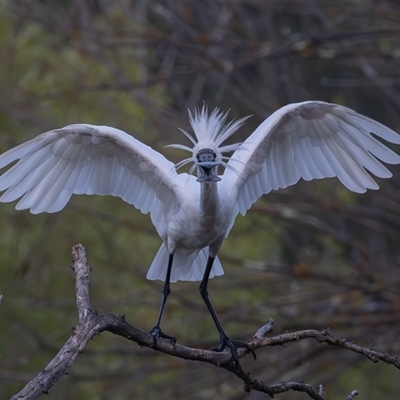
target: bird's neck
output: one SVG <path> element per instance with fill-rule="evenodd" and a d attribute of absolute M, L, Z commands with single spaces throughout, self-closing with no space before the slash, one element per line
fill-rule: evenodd
<path fill-rule="evenodd" d="M 202 182 L 201 185 L 200 204 L 201 212 L 206 216 L 212 216 L 216 215 L 219 211 L 219 200 L 217 182 Z"/>

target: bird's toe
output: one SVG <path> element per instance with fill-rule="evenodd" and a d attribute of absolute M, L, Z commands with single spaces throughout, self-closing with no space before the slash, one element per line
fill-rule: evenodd
<path fill-rule="evenodd" d="M 254 351 L 250 346 L 248 343 L 241 341 L 237 340 L 233 340 L 228 337 L 225 337 L 221 339 L 220 344 L 217 348 L 212 349 L 213 351 L 222 352 L 225 348 L 229 348 L 235 361 L 239 364 L 239 356 L 237 350 L 240 348 L 244 348 L 250 353 L 253 355 L 254 359 L 256 359 L 256 355 Z"/>
<path fill-rule="evenodd" d="M 169 335 L 166 334 L 162 332 L 160 327 L 158 326 L 154 326 L 150 332 L 149 332 L 151 336 L 152 336 L 154 341 L 154 345 L 157 345 L 157 340 L 160 338 L 171 340 L 175 345 L 177 338 L 173 336 Z"/>

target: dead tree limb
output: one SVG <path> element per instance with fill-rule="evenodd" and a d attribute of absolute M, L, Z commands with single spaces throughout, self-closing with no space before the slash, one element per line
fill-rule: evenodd
<path fill-rule="evenodd" d="M 256 390 L 267 394 L 271 396 L 291 390 L 307 393 L 313 400 L 326 400 L 322 385 L 317 390 L 310 385 L 302 382 L 285 382 L 272 385 L 267 385 L 260 381 L 250 378 L 250 374 L 234 361 L 229 351 L 218 352 L 186 347 L 168 340 L 160 338 L 155 345 L 153 338 L 150 334 L 127 323 L 122 314 L 101 315 L 91 309 L 89 292 L 90 278 L 90 269 L 87 263 L 85 248 L 80 244 L 73 247 L 73 254 L 74 260 L 72 268 L 76 278 L 76 300 L 79 320 L 77 325 L 72 330 L 70 337 L 49 364 L 18 393 L 12 397 L 12 400 L 32 400 L 38 398 L 49 390 L 62 376 L 67 374 L 78 356 L 84 349 L 88 341 L 102 332 L 108 331 L 137 343 L 139 346 L 151 348 L 156 351 L 161 352 L 184 359 L 208 363 L 231 372 L 244 382 L 244 391 Z M 274 321 L 270 319 L 267 324 L 260 328 L 249 342 L 250 347 L 255 350 L 263 347 L 280 345 L 311 338 L 320 343 L 337 346 L 364 355 L 374 362 L 383 361 L 400 369 L 400 363 L 397 357 L 393 357 L 373 350 L 369 348 L 364 348 L 344 339 L 333 336 L 328 329 L 322 331 L 310 330 L 287 333 L 272 337 L 265 337 L 267 333 L 272 331 Z M 353 390 L 344 400 L 351 400 L 359 393 Z M 239 357 L 243 357 L 246 353 L 246 349 L 239 349 Z"/>

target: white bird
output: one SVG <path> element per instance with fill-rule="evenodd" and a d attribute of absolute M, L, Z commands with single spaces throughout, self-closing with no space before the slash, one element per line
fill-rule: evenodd
<path fill-rule="evenodd" d="M 144 213 L 150 212 L 151 219 L 163 242 L 150 267 L 146 278 L 165 280 L 159 318 L 151 332 L 156 343 L 158 337 L 172 338 L 161 331 L 160 326 L 166 300 L 170 292 L 170 283 L 180 280 L 201 281 L 200 292 L 211 314 L 220 335 L 220 346 L 214 350 L 221 351 L 228 347 L 237 362 L 237 348 L 244 347 L 253 352 L 246 343 L 230 339 L 223 329 L 208 297 L 208 279 L 224 273 L 217 255 L 239 212 L 243 215 L 262 194 L 295 184 L 301 177 L 306 181 L 336 176 L 349 190 L 359 193 L 380 188 L 370 174 L 387 179 L 393 175 L 379 160 L 389 164 L 400 164 L 400 157 L 370 134 L 371 132 L 389 142 L 400 144 L 400 135 L 383 125 L 346 107 L 319 101 L 308 101 L 285 106 L 271 115 L 241 144 L 222 146 L 223 142 L 242 126 L 246 118 L 226 123 L 227 115 L 215 109 L 209 115 L 206 106 L 189 114 L 194 136 L 182 131 L 194 146 L 175 145 L 171 146 L 191 152 L 191 156 L 175 165 L 159 153 L 122 131 L 112 127 L 83 124 L 70 125 L 44 133 L 0 155 L 0 168 L 19 160 L 0 177 L 1 202 L 10 202 L 21 198 L 16 206 L 17 210 L 30 209 L 31 213 L 56 212 L 64 208 L 72 194 L 93 194 L 118 196 Z M 194 163 L 189 173 L 177 173 L 177 168 L 188 163 Z M 220 166 L 226 167 L 221 175 L 216 174 Z M 191 174 L 197 166 L 198 179 Z M 225 152 L 233 152 L 232 157 L 223 156 Z"/>

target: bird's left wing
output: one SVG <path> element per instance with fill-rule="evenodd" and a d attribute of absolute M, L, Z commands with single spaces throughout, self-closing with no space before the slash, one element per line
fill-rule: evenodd
<path fill-rule="evenodd" d="M 309 101 L 286 106 L 275 112 L 256 129 L 231 157 L 222 178 L 223 190 L 237 196 L 237 211 L 244 215 L 251 206 L 261 195 L 280 188 L 284 188 L 294 184 L 301 178 L 309 180 L 335 176 L 351 191 L 362 193 L 369 189 L 379 189 L 369 172 L 381 178 L 388 178 L 393 175 L 379 160 L 392 164 L 400 163 L 400 157 L 374 137 L 370 132 L 390 142 L 400 144 L 400 135 L 389 128 L 348 108 L 339 105 L 316 101 Z"/>
<path fill-rule="evenodd" d="M 0 156 L 0 169 L 19 160 L 0 177 L 0 191 L 5 191 L 0 198 L 0 202 L 9 202 L 21 198 L 16 207 L 18 209 L 28 209 L 35 214 L 43 212 L 57 212 L 65 206 L 72 194 L 93 194 L 118 196 L 128 203 L 132 204 L 144 213 L 151 212 L 151 217 L 156 226 L 162 212 L 163 206 L 175 200 L 175 188 L 177 182 L 174 164 L 159 153 L 122 131 L 112 127 L 83 124 L 76 124 L 44 133 L 8 151 Z"/>

